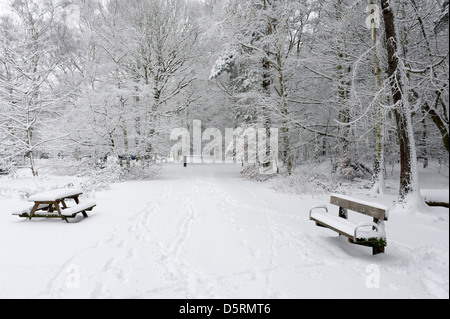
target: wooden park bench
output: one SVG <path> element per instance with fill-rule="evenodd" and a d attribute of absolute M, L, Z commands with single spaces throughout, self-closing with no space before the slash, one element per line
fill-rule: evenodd
<path fill-rule="evenodd" d="M 426 203 L 428 205 L 432 207 L 441 207 L 450 208 L 449 201 L 449 190 L 447 189 L 422 189 L 420 192 L 422 197 Z"/>
<path fill-rule="evenodd" d="M 389 208 L 375 203 L 370 203 L 337 194 L 331 195 L 330 203 L 339 207 L 339 216 L 330 214 L 326 205 L 320 205 L 312 207 L 310 211 L 310 220 L 315 221 L 317 226 L 328 228 L 348 238 L 350 243 L 365 246 L 372 247 L 373 251 L 373 255 L 384 253 L 387 243 L 384 222 L 388 220 Z M 348 219 L 349 215 L 348 210 L 368 216 L 373 217 L 373 222 L 354 223 Z"/>
<path fill-rule="evenodd" d="M 87 212 L 92 211 L 96 204 L 94 201 L 88 201 L 80 203 L 79 198 L 83 193 L 83 191 L 71 189 L 62 189 L 58 190 L 54 190 L 31 196 L 28 201 L 31 202 L 35 202 L 33 206 L 27 209 L 13 213 L 14 215 L 31 220 L 33 218 L 60 218 L 68 223 L 70 218 L 75 218 L 78 214 L 82 214 L 86 218 L 88 217 Z M 66 202 L 68 200 L 73 200 L 76 204 L 69 207 Z"/>

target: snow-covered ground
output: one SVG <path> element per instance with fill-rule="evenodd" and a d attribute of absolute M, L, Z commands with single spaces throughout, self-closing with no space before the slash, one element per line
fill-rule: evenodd
<path fill-rule="evenodd" d="M 24 220 L 10 214 L 28 203 L 22 199 L 36 190 L 36 182 L 30 178 L 0 177 L 0 298 L 449 298 L 449 209 L 431 207 L 427 213 L 409 212 L 397 208 L 392 211 L 386 226 L 388 245 L 385 255 L 372 256 L 370 248 L 352 245 L 332 231 L 314 226 L 308 215 L 310 207 L 328 200 L 329 195 L 311 196 L 280 193 L 271 188 L 269 183 L 259 183 L 246 180 L 240 176 L 240 167 L 233 165 L 191 165 L 187 168 L 167 163 L 155 179 L 112 184 L 111 189 L 92 194 L 98 205 L 87 219 L 68 224 L 59 220 Z M 39 186 L 48 189 L 80 184 L 80 178 L 55 176 L 43 178 Z M 437 174 L 424 176 L 424 188 L 448 188 L 448 178 Z M 393 194 L 378 198 L 356 191 L 352 196 L 390 206 L 397 196 Z"/>

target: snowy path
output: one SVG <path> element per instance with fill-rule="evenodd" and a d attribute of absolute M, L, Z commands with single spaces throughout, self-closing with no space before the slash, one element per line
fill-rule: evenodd
<path fill-rule="evenodd" d="M 89 219 L 73 224 L 46 220 L 22 221 L 4 213 L 17 202 L 13 199 L 0 199 L 1 216 L 0 225 L 0 298 L 206 298 L 448 298 L 448 211 L 437 209 L 434 216 L 414 216 L 424 233 L 421 238 L 409 238 L 416 230 L 404 230 L 402 224 L 409 216 L 393 217 L 387 229 L 391 242 L 386 255 L 372 257 L 370 249 L 351 245 L 331 232 L 316 227 L 308 219 L 308 208 L 322 200 L 278 194 L 265 185 L 242 180 L 237 166 L 190 166 L 187 170 L 177 166 L 168 165 L 156 180 L 115 184 L 112 190 L 96 193 L 97 206 Z M 374 288 L 370 281 L 379 271 L 380 285 Z"/>

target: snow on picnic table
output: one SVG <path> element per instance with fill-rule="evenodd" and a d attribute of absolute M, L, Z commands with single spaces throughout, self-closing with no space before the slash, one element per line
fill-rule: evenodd
<path fill-rule="evenodd" d="M 64 199 L 68 197 L 72 197 L 83 193 L 83 191 L 79 189 L 54 189 L 56 190 L 46 191 L 48 192 L 39 193 L 30 197 L 28 201 L 32 202 L 37 201 L 55 201 L 60 199 Z"/>
<path fill-rule="evenodd" d="M 449 209 L 431 208 L 429 214 L 412 214 L 395 210 L 386 224 L 388 243 L 386 255 L 371 256 L 371 248 L 351 245 L 332 231 L 317 227 L 309 219 L 309 210 L 312 206 L 329 201 L 329 196 L 321 198 L 276 193 L 266 184 L 242 180 L 237 165 L 191 165 L 187 168 L 168 163 L 156 179 L 114 184 L 111 190 L 95 193 L 97 206 L 86 220 L 81 219 L 79 223 L 67 224 L 59 220 L 24 220 L 10 214 L 22 202 L 14 190 L 32 187 L 33 181 L 0 178 L 0 298 L 449 298 Z M 375 269 L 379 270 L 380 286 L 375 288 L 371 282 Z M 71 177 L 46 181 L 53 185 L 66 185 Z M 389 204 L 390 197 L 379 201 L 384 205 Z M 378 201 L 376 199 L 359 196 L 361 200 Z M 338 213 L 334 207 L 330 212 Z"/>

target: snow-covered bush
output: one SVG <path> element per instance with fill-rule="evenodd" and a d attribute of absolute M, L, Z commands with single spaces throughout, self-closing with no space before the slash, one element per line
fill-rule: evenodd
<path fill-rule="evenodd" d="M 336 172 L 339 177 L 345 180 L 353 181 L 357 178 L 367 179 L 371 179 L 373 175 L 373 170 L 363 164 L 359 162 L 353 157 L 349 154 L 346 154 L 336 162 Z"/>
<path fill-rule="evenodd" d="M 344 179 L 352 181 L 358 176 L 358 174 L 352 164 L 353 160 L 351 156 L 349 154 L 345 154 L 337 163 L 336 171 L 338 175 L 339 176 Z"/>
<path fill-rule="evenodd" d="M 221 75 L 222 73 L 227 72 L 231 72 L 231 68 L 232 68 L 235 62 L 235 58 L 237 53 L 233 50 L 231 50 L 226 52 L 218 58 L 211 71 L 210 78 L 210 79 L 214 79 Z"/>
<path fill-rule="evenodd" d="M 81 182 L 80 187 L 88 192 L 94 191 L 107 190 L 110 188 L 110 184 L 118 182 L 124 181 L 126 176 L 126 170 L 122 167 L 120 165 L 117 160 L 108 160 L 103 167 L 87 167 L 83 172 L 79 174 L 79 177 L 84 177 L 84 180 Z"/>
<path fill-rule="evenodd" d="M 261 174 L 260 169 L 258 165 L 245 165 L 241 171 L 241 174 L 246 178 L 255 181 L 263 182 L 268 180 L 274 177 L 276 175 L 266 174 Z"/>
<path fill-rule="evenodd" d="M 279 175 L 270 180 L 271 187 L 278 192 L 290 194 L 319 196 L 323 195 L 327 195 L 331 193 L 338 193 L 348 195 L 352 194 L 355 189 L 370 189 L 371 185 L 371 180 L 356 179 L 352 181 L 344 179 L 337 173 L 332 173 L 332 169 L 329 165 L 323 164 L 321 165 L 306 165 L 295 168 L 290 176 Z"/>

